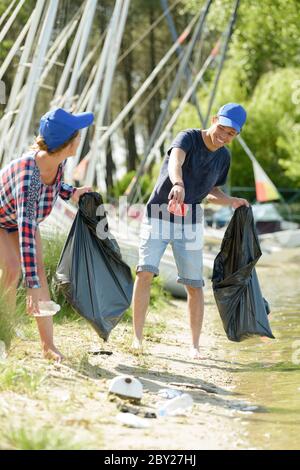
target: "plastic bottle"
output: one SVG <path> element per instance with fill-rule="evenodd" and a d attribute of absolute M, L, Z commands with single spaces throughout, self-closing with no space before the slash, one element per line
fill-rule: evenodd
<path fill-rule="evenodd" d="M 39 314 L 34 314 L 33 316 L 41 317 L 52 316 L 56 314 L 60 309 L 60 305 L 59 305 L 52 301 L 39 301 Z"/>
<path fill-rule="evenodd" d="M 161 416 L 173 416 L 183 414 L 189 409 L 193 406 L 193 398 L 188 394 L 185 393 L 181 395 L 170 400 L 169 400 L 161 406 L 158 410 L 158 415 Z"/>
<path fill-rule="evenodd" d="M 117 420 L 123 424 L 129 427 L 138 428 L 147 428 L 150 426 L 148 421 L 145 419 L 137 416 L 131 413 L 119 413 L 116 417 Z"/>

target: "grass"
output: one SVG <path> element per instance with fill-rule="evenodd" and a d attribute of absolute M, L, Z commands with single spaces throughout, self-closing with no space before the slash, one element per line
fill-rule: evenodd
<path fill-rule="evenodd" d="M 270 372 L 290 372 L 294 371 L 299 372 L 300 368 L 299 365 L 289 361 L 285 362 L 279 362 L 274 364 L 270 363 L 271 364 L 265 363 L 252 363 L 248 364 L 247 370 L 251 371 L 255 369 L 255 372 L 261 372 L 265 373 L 266 369 Z"/>
<path fill-rule="evenodd" d="M 167 292 L 163 287 L 161 279 L 157 277 L 153 279 L 151 287 L 150 297 L 149 310 L 151 311 L 158 312 L 163 309 L 169 304 L 171 297 L 170 293 Z M 123 322 L 132 322 L 132 308 L 130 307 L 125 313 L 122 319 Z"/>
<path fill-rule="evenodd" d="M 2 290 L 0 290 L 0 341 L 4 342 L 7 349 L 9 348 L 12 340 L 15 335 L 15 328 L 18 322 L 18 318 L 16 312 L 11 312 L 9 308 L 7 303 L 6 296 Z"/>
<path fill-rule="evenodd" d="M 13 339 L 16 335 L 16 330 L 27 339 L 36 340 L 36 329 L 35 322 L 26 315 L 26 289 L 20 285 L 17 292 L 17 305 L 16 312 L 10 312 L 4 298 L 4 294 L 0 292 L 0 341 L 4 342 L 7 350 L 9 348 Z M 61 236 L 57 238 L 49 240 L 43 239 L 43 245 L 44 261 L 51 299 L 61 306 L 61 311 L 54 318 L 54 323 L 59 324 L 70 321 L 75 322 L 79 322 L 84 321 L 73 309 L 60 290 L 55 281 L 55 274 L 57 266 L 64 244 L 64 240 Z M 166 307 L 170 300 L 170 294 L 165 291 L 162 285 L 160 278 L 155 278 L 152 283 L 149 309 L 152 316 L 153 312 L 158 312 Z M 159 341 L 165 329 L 165 321 L 158 321 L 152 317 L 150 321 L 145 329 L 145 337 L 153 341 Z M 130 337 L 131 335 L 132 311 L 131 306 L 123 315 L 121 322 L 130 325 Z M 128 332 L 128 337 L 123 346 L 127 348 L 130 341 Z"/>
<path fill-rule="evenodd" d="M 36 427 L 36 423 L 31 423 L 31 426 L 21 426 L 12 428 L 2 434 L 1 442 L 2 441 L 1 447 L 6 449 L 17 450 L 79 450 L 87 447 L 81 442 L 75 441 L 72 433 L 67 433 L 60 429 L 59 430 L 48 426 Z"/>
<path fill-rule="evenodd" d="M 163 320 L 158 321 L 154 321 L 154 322 L 150 320 L 145 326 L 143 335 L 146 340 L 152 342 L 160 342 L 162 338 L 163 333 L 166 331 L 167 325 L 166 327 L 166 322 Z"/>
<path fill-rule="evenodd" d="M 43 239 L 43 249 L 44 263 L 51 299 L 57 303 L 61 306 L 60 314 L 54 317 L 54 322 L 61 322 L 61 320 L 67 318 L 71 320 L 78 319 L 78 315 L 69 303 L 65 298 L 61 290 L 57 284 L 55 279 L 55 275 L 57 267 L 60 257 L 65 241 L 64 237 L 58 237 L 54 239 Z"/>
<path fill-rule="evenodd" d="M 40 386 L 45 378 L 45 374 L 41 371 L 37 372 L 31 369 L 27 369 L 20 364 L 14 364 L 6 363 L 0 365 L 0 392 L 5 391 L 11 391 L 22 394 L 25 394 L 29 396 L 33 396 Z"/>

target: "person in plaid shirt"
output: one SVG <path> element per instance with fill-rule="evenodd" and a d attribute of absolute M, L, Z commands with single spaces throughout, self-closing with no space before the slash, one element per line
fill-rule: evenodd
<path fill-rule="evenodd" d="M 50 301 L 50 296 L 43 261 L 41 238 L 39 230 L 39 223 L 49 215 L 59 195 L 65 200 L 71 199 L 77 203 L 81 195 L 91 190 L 90 187 L 75 188 L 63 182 L 63 174 L 67 158 L 75 155 L 80 141 L 80 129 L 87 127 L 92 124 L 94 117 L 92 113 L 71 114 L 60 107 L 47 113 L 41 118 L 39 134 L 34 145 L 20 158 L 13 161 L 0 170 L 0 276 L 1 286 L 5 293 L 9 306 L 14 310 L 16 302 L 16 291 L 22 269 L 27 295 L 27 313 L 32 314 L 39 314 L 38 301 Z M 54 345 L 52 317 L 36 317 L 45 357 L 59 361 L 63 360 L 63 356 Z"/>

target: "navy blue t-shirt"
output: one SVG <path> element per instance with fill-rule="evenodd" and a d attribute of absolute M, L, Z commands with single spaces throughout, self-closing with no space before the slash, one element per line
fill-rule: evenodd
<path fill-rule="evenodd" d="M 163 162 L 158 179 L 151 195 L 147 203 L 147 213 L 149 217 L 154 217 L 174 221 L 174 219 L 167 210 L 168 196 L 172 186 L 168 171 L 169 156 L 173 148 L 180 148 L 185 151 L 186 155 L 182 168 L 183 181 L 185 186 L 185 198 L 184 202 L 189 205 L 189 210 L 187 216 L 183 218 L 185 223 L 194 223 L 198 221 L 198 216 L 201 212 L 199 204 L 206 197 L 213 187 L 217 186 L 221 186 L 225 184 L 230 165 L 230 154 L 227 148 L 223 147 L 215 151 L 209 150 L 204 143 L 200 129 L 189 129 L 180 132 L 172 143 Z M 177 216 L 176 221 L 181 218 Z"/>

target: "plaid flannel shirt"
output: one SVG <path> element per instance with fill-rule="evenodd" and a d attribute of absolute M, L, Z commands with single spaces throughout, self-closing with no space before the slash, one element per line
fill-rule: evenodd
<path fill-rule="evenodd" d="M 41 288 L 37 270 L 36 246 L 35 235 L 38 224 L 49 215 L 59 195 L 62 199 L 67 200 L 73 195 L 75 188 L 63 182 L 62 178 L 66 160 L 62 162 L 59 166 L 56 179 L 53 185 L 46 185 L 41 180 L 40 172 L 35 160 L 35 152 L 25 153 L 20 159 L 14 160 L 0 171 L 0 228 L 3 228 L 10 232 L 18 230 L 22 270 L 26 287 L 31 288 Z"/>

